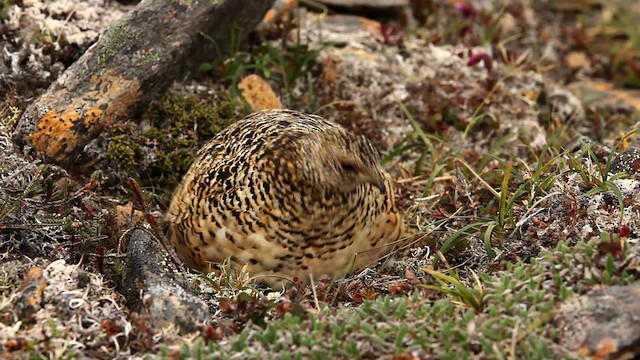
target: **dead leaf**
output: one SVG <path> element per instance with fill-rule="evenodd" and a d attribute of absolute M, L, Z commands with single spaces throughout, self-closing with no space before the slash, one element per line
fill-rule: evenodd
<path fill-rule="evenodd" d="M 116 220 L 119 228 L 128 227 L 132 225 L 138 224 L 144 216 L 142 212 L 138 210 L 134 210 L 131 206 L 117 205 L 115 209 Z"/>
<path fill-rule="evenodd" d="M 239 86 L 245 99 L 255 111 L 270 109 L 282 109 L 282 104 L 279 98 L 267 81 L 258 75 L 253 74 L 246 77 L 240 82 Z"/>

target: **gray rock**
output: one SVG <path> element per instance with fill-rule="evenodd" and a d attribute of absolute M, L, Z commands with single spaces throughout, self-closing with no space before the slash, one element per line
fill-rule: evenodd
<path fill-rule="evenodd" d="M 210 316 L 208 309 L 204 302 L 197 297 L 191 292 L 183 275 L 177 268 L 168 255 L 157 242 L 153 241 L 144 230 L 134 230 L 129 240 L 126 263 L 122 283 L 123 293 L 131 309 L 140 313 L 151 323 L 152 327 L 164 327 L 172 324 L 184 333 L 195 332 L 197 323 L 206 323 Z"/>
<path fill-rule="evenodd" d="M 331 6 L 352 7 L 382 8 L 397 7 L 407 6 L 411 4 L 409 0 L 320 0 L 317 2 L 327 5 Z"/>
<path fill-rule="evenodd" d="M 594 357 L 604 359 L 634 359 L 640 357 L 640 280 L 628 286 L 613 286 L 595 290 L 571 300 L 561 307 L 556 318 L 560 332 L 560 344 L 584 357 Z"/>

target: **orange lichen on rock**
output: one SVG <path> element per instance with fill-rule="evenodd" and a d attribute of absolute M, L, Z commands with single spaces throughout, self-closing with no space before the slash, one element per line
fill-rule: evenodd
<path fill-rule="evenodd" d="M 86 115 L 84 119 L 84 123 L 86 127 L 89 127 L 96 124 L 99 120 L 103 113 L 103 110 L 95 108 L 96 109 L 92 109 L 88 110 Z"/>
<path fill-rule="evenodd" d="M 97 136 L 104 127 L 122 120 L 131 112 L 133 107 L 140 102 L 140 82 L 136 80 L 131 80 L 119 75 L 112 69 L 102 74 L 92 76 L 88 83 L 84 84 L 84 89 L 68 88 L 63 88 L 44 95 L 27 112 L 35 120 L 36 131 L 24 136 L 38 152 L 57 162 L 64 162 L 76 157 L 72 155 L 81 151 L 86 144 Z M 46 108 L 51 109 L 39 118 L 35 116 L 38 108 Z"/>
<path fill-rule="evenodd" d="M 340 63 L 340 58 L 333 55 L 329 55 L 322 63 L 322 68 L 321 79 L 322 83 L 332 87 L 334 86 L 338 78 L 339 70 L 338 72 L 338 67 Z"/>
<path fill-rule="evenodd" d="M 56 110 L 49 110 L 37 123 L 38 130 L 27 137 L 30 142 L 38 151 L 55 160 L 63 160 L 71 149 L 76 148 L 81 136 L 77 131 L 78 121 L 82 121 L 85 128 L 92 126 L 96 123 L 102 114 L 102 110 L 98 109 L 91 109 L 84 115 L 73 109 L 69 109 L 59 114 Z"/>
<path fill-rule="evenodd" d="M 286 19 L 291 18 L 293 10 L 298 6 L 298 0 L 283 0 L 274 2 L 273 7 L 266 12 L 259 27 L 259 28 L 264 29 L 272 28 L 276 26 L 277 22 Z"/>
<path fill-rule="evenodd" d="M 64 150 L 75 145 L 76 140 L 76 135 L 72 125 L 81 117 L 75 110 L 68 110 L 60 114 L 54 110 L 49 110 L 38 122 L 38 131 L 28 136 L 28 139 L 31 143 L 39 152 L 43 153 L 52 158 L 57 159 L 64 154 Z"/>
<path fill-rule="evenodd" d="M 47 283 L 43 276 L 43 270 L 39 267 L 34 267 L 28 271 L 25 275 L 20 288 L 21 295 L 18 307 L 19 308 L 18 313 L 20 317 L 29 318 L 39 310 L 42 304 L 44 291 L 47 287 Z"/>
<path fill-rule="evenodd" d="M 91 87 L 91 91 L 82 96 L 77 96 L 78 102 L 85 98 L 94 99 L 95 103 L 81 103 L 83 109 L 88 105 L 102 109 L 105 109 L 104 119 L 101 120 L 106 123 L 114 123 L 115 119 L 129 114 L 135 106 L 139 104 L 143 93 L 141 89 L 142 85 L 140 81 L 135 79 L 129 79 L 120 74 L 115 69 L 111 69 L 99 75 L 93 75 L 90 81 Z"/>
<path fill-rule="evenodd" d="M 582 345 L 578 351 L 578 354 L 582 357 L 591 357 L 595 359 L 604 359 L 609 358 L 610 355 L 617 352 L 618 348 L 614 339 L 610 338 L 606 338 L 601 340 L 598 344 L 596 349 L 592 349 L 587 345 Z"/>
<path fill-rule="evenodd" d="M 36 267 L 29 270 L 25 276 L 22 285 L 22 289 L 24 290 L 32 285 L 34 291 L 31 296 L 28 296 L 29 305 L 34 306 L 42 302 L 42 297 L 44 290 L 46 287 L 46 283 L 43 278 L 43 272 L 41 268 Z"/>
<path fill-rule="evenodd" d="M 134 210 L 131 206 L 117 205 L 115 209 L 116 220 L 119 227 L 124 227 L 136 225 L 140 224 L 143 219 L 144 219 L 144 215 L 142 211 L 138 210 Z"/>

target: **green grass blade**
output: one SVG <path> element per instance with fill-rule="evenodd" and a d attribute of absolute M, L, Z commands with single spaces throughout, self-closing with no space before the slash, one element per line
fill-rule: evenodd
<path fill-rule="evenodd" d="M 484 241 L 485 249 L 487 253 L 489 260 L 493 260 L 495 257 L 495 253 L 492 248 L 491 239 L 493 231 L 496 228 L 497 224 L 495 223 L 491 223 L 487 228 L 484 233 L 483 239 Z"/>

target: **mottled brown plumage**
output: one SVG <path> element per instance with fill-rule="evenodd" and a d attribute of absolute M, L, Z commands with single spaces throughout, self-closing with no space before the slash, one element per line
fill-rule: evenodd
<path fill-rule="evenodd" d="M 245 265 L 252 275 L 279 275 L 259 278 L 272 286 L 278 286 L 286 278 L 296 278 L 307 282 L 310 273 L 316 278 L 323 275 L 336 276 L 371 264 L 393 249 L 392 243 L 399 238 L 402 222 L 395 205 L 390 177 L 380 168 L 377 152 L 365 138 L 356 136 L 343 128 L 320 117 L 287 110 L 270 110 L 252 114 L 221 132 L 200 150 L 182 182 L 174 192 L 168 213 L 172 242 L 182 260 L 192 267 L 204 271 L 211 268 L 210 263 L 221 263 L 230 256 L 235 265 Z"/>

